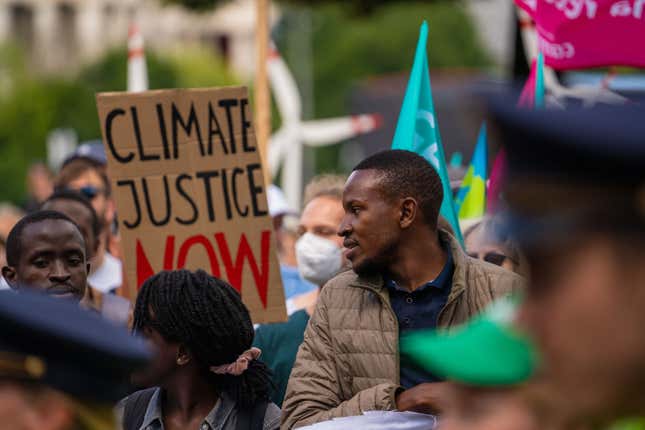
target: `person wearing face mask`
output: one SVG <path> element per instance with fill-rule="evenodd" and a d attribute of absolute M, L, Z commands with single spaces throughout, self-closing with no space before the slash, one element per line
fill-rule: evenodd
<path fill-rule="evenodd" d="M 312 179 L 305 189 L 304 206 L 298 228 L 299 238 L 296 243 L 296 255 L 299 272 L 304 279 L 319 286 L 320 288 L 293 298 L 293 306 L 298 310 L 294 312 L 286 323 L 263 325 L 257 329 L 253 345 L 263 351 L 263 360 L 272 371 L 275 388 L 270 399 L 280 407 L 284 397 L 290 373 L 294 363 L 298 349 L 303 340 L 305 328 L 314 310 L 320 289 L 323 285 L 346 267 L 347 263 L 342 254 L 342 238 L 336 234 L 344 213 L 341 200 L 345 177 L 334 175 L 321 175 Z"/>

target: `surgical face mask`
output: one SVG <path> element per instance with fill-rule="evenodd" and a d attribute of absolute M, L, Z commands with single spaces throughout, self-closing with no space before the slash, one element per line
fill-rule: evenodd
<path fill-rule="evenodd" d="M 305 233 L 296 243 L 295 247 L 299 273 L 304 279 L 317 285 L 322 286 L 339 272 L 342 266 L 342 250 L 335 242 L 316 235 L 312 233 Z"/>

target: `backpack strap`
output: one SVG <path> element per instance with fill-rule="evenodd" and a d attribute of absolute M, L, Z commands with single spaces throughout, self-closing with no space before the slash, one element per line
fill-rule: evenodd
<path fill-rule="evenodd" d="M 239 409 L 237 417 L 236 430 L 262 430 L 264 425 L 264 420 L 269 402 L 265 400 L 256 403 L 252 408 L 246 409 Z"/>
<path fill-rule="evenodd" d="M 155 392 L 157 387 L 147 388 L 133 393 L 124 399 L 122 430 L 138 430 L 143 423 L 144 417 L 149 403 Z"/>

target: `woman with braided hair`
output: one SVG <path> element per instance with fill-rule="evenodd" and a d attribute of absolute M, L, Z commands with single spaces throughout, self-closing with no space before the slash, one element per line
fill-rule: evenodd
<path fill-rule="evenodd" d="M 269 401 L 270 371 L 259 359 L 260 350 L 251 347 L 254 331 L 250 316 L 237 291 L 224 281 L 213 277 L 202 271 L 177 270 L 160 272 L 144 282 L 138 295 L 134 311 L 133 330 L 144 335 L 157 348 L 157 357 L 147 369 L 133 376 L 133 382 L 140 386 L 152 387 L 132 394 L 121 402 L 124 430 L 270 430 L 279 428 L 280 409 Z"/>

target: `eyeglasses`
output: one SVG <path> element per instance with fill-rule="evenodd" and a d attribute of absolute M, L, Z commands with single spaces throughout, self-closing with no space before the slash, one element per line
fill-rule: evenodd
<path fill-rule="evenodd" d="M 502 266 L 507 259 L 512 262 L 516 264 L 515 260 L 508 256 L 495 252 L 488 252 L 484 254 L 477 254 L 473 253 L 468 255 L 473 258 L 482 260 L 498 266 Z"/>
<path fill-rule="evenodd" d="M 78 189 L 74 189 L 68 188 L 69 190 L 77 192 L 81 194 L 85 197 L 90 200 L 92 200 L 98 196 L 98 195 L 103 193 L 106 191 L 102 188 L 99 188 L 91 185 L 87 185 L 82 187 Z"/>

